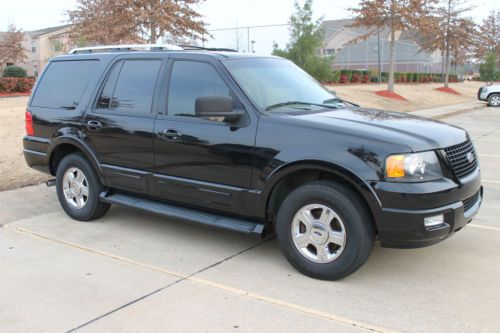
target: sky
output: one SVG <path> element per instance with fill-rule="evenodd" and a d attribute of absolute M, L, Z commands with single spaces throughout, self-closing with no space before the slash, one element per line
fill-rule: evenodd
<path fill-rule="evenodd" d="M 197 8 L 208 24 L 208 30 L 253 26 L 286 24 L 293 11 L 293 0 L 206 0 Z M 64 14 L 64 10 L 75 8 L 76 0 L 0 0 L 0 31 L 4 31 L 8 24 L 14 23 L 18 27 L 24 30 L 34 30 L 58 25 L 66 23 L 67 18 Z M 256 53 L 269 53 L 274 42 L 283 47 L 286 43 L 288 38 L 288 31 L 286 26 L 275 26 L 277 27 L 253 28 L 249 29 L 243 28 L 224 31 L 211 31 L 213 39 L 207 42 L 206 46 L 237 48 L 242 51 L 252 48 L 251 40 L 255 41 L 253 48 Z M 357 5 L 357 0 L 314 0 L 313 11 L 316 18 L 331 19 L 339 19 L 348 18 L 352 15 L 348 8 Z M 500 11 L 500 0 L 465 0 L 476 7 L 470 13 L 477 23 L 481 23 L 491 10 Z"/>

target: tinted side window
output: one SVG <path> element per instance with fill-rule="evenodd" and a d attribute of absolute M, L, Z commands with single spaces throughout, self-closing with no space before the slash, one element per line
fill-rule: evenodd
<path fill-rule="evenodd" d="M 32 101 L 31 105 L 37 107 L 73 109 L 79 104 L 86 87 L 98 65 L 98 60 L 75 60 L 73 61 L 59 61 L 51 62 L 43 75 L 34 95 Z"/>
<path fill-rule="evenodd" d="M 176 61 L 173 65 L 169 87 L 168 100 L 168 114 L 179 116 L 195 116 L 195 101 L 198 97 L 207 96 L 230 96 L 230 91 L 222 79 L 212 66 L 206 63 L 190 61 Z"/>
<path fill-rule="evenodd" d="M 161 64 L 161 60 L 126 60 L 123 64 L 119 73 L 110 104 L 109 109 L 123 111 L 124 113 L 141 114 L 149 114 L 151 111 L 153 96 L 157 78 Z"/>
<path fill-rule="evenodd" d="M 116 107 L 116 103 L 110 105 L 112 99 L 115 86 L 117 77 L 120 72 L 122 65 L 123 61 L 119 61 L 112 68 L 104 86 L 97 102 L 97 109 L 108 109 Z"/>

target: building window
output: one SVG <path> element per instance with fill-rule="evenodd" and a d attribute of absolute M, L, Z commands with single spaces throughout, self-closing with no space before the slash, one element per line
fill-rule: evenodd
<path fill-rule="evenodd" d="M 323 54 L 328 56 L 335 55 L 336 51 L 335 49 L 324 49 L 323 52 Z"/>
<path fill-rule="evenodd" d="M 31 51 L 32 53 L 36 53 L 36 41 L 32 41 L 31 44 Z"/>

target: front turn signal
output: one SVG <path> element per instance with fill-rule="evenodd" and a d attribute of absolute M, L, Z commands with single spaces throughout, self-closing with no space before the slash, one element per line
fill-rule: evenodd
<path fill-rule="evenodd" d="M 403 155 L 392 155 L 387 158 L 386 163 L 386 176 L 389 178 L 397 178 L 404 177 L 405 175 L 405 169 L 404 164 L 405 156 Z"/>

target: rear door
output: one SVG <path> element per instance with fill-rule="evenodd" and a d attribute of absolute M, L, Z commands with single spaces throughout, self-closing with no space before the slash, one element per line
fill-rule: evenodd
<path fill-rule="evenodd" d="M 91 111 L 86 114 L 83 120 L 83 126 L 89 142 L 96 152 L 107 182 L 109 186 L 133 192 L 148 194 L 147 178 L 154 168 L 153 157 L 153 131 L 156 111 L 154 105 L 157 87 L 157 81 L 163 65 L 163 58 L 126 57 L 115 61 L 110 68 L 98 94 Z"/>

